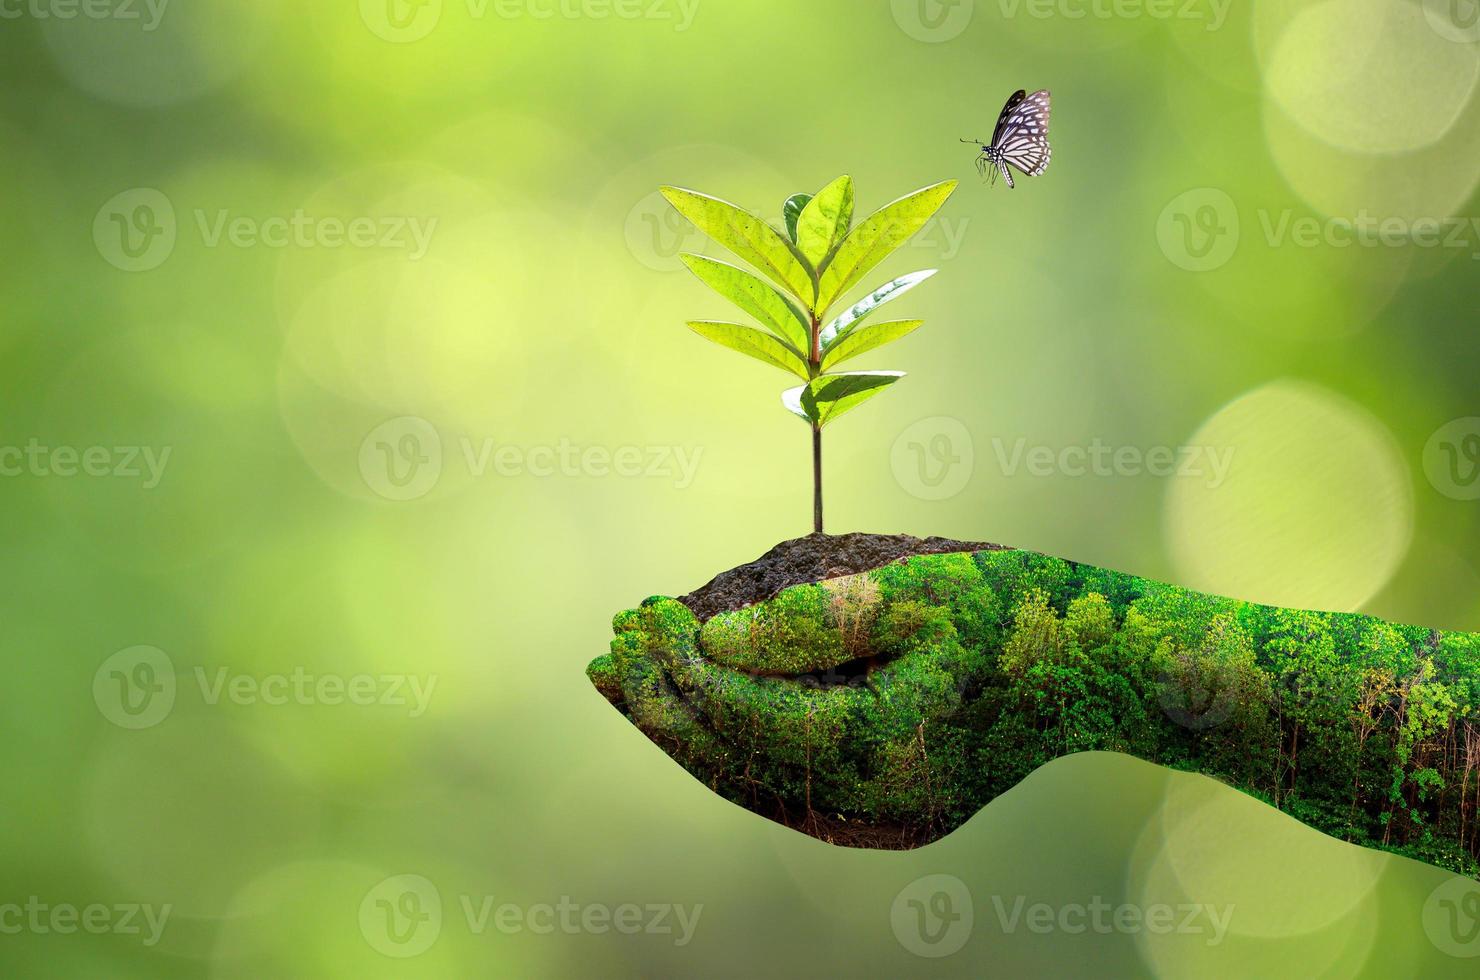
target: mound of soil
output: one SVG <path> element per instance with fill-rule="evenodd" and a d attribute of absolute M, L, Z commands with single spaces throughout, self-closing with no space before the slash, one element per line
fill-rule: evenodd
<path fill-rule="evenodd" d="M 907 535 L 881 535 L 856 532 L 839 535 L 814 534 L 780 543 L 758 559 L 722 573 L 697 590 L 678 598 L 700 621 L 769 599 L 787 587 L 866 572 L 915 555 L 1002 550 L 1005 546 L 935 537 L 919 538 Z"/>

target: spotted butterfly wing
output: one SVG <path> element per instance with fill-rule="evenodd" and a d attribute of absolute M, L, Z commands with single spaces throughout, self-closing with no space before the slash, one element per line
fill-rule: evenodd
<path fill-rule="evenodd" d="M 1009 187 L 1016 187 L 1009 165 L 1030 176 L 1039 176 L 1046 170 L 1051 158 L 1051 149 L 1048 139 L 1051 99 L 1049 90 L 1040 90 L 1029 95 L 1021 89 L 1009 98 L 1001 113 L 990 145 L 983 148 L 983 163 L 991 165 L 1005 177 Z"/>
<path fill-rule="evenodd" d="M 993 133 L 991 146 L 999 146 L 1004 130 L 1013 111 L 1025 100 L 1027 95 L 1026 90 L 1020 89 L 1010 96 L 1000 114 Z"/>

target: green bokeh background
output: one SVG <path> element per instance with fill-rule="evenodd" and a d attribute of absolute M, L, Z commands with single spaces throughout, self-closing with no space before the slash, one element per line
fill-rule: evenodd
<path fill-rule="evenodd" d="M 1480 506 L 1464 438 L 1480 433 L 1475 390 L 1478 229 L 1463 248 L 1422 244 L 1424 220 L 1480 215 L 1476 31 L 1446 20 L 1448 5 L 1394 0 L 1212 4 L 719 0 L 622 3 L 173 0 L 156 24 L 9 4 L 0 26 L 0 158 L 7 188 L 0 230 L 0 447 L 170 447 L 162 479 L 24 471 L 0 477 L 0 632 L 9 696 L 1 716 L 0 902 L 171 904 L 160 943 L 125 935 L 0 934 L 0 963 L 14 976 L 974 975 L 1474 975 L 1476 944 L 1446 943 L 1432 893 L 1449 875 L 1333 842 L 1211 781 L 1108 755 L 1055 762 L 936 846 L 901 854 L 837 850 L 750 815 L 708 792 L 601 701 L 581 672 L 609 640 L 609 616 L 652 593 L 677 594 L 809 527 L 808 433 L 776 402 L 783 376 L 702 343 L 681 322 L 731 314 L 673 260 L 679 248 L 705 248 L 652 194 L 661 183 L 689 185 L 776 216 L 784 196 L 853 173 L 865 211 L 936 179 L 964 180 L 941 219 L 878 273 L 943 270 L 897 307 L 927 327 L 863 365 L 912 375 L 828 433 L 829 527 L 987 539 L 1257 600 L 1348 609 L 1444 628 L 1480 630 Z M 695 936 L 473 931 L 458 901 L 703 904 Z M 1229 935 L 1007 931 L 995 910 L 1033 902 L 1233 905 Z M 1054 89 L 1053 167 L 1011 191 L 978 183 L 963 136 L 988 136 L 1000 102 L 1016 87 Z M 428 709 L 209 698 L 196 679 L 228 676 L 434 676 Z M 1087 446 L 1209 446 L 1234 453 L 1228 480 L 1004 465 L 1014 448 Z M 217 219 L 291 217 L 436 220 L 428 248 L 211 239 Z M 699 461 L 693 477 L 604 474 L 595 462 L 547 476 L 470 468 L 488 439 L 538 466 L 541 447 L 678 447 Z M 429 880 L 445 907 L 435 944 L 406 959 L 359 917 L 367 893 L 399 874 Z M 950 957 L 918 957 L 893 904 L 937 873 L 959 878 L 975 910 L 966 944 Z M 122 727 L 106 660 L 145 645 L 179 680 L 170 711 L 145 728 Z M 1283 223 L 1363 216 L 1398 222 L 1386 241 L 1348 247 L 1278 235 Z M 162 199 L 152 222 L 176 237 L 130 260 L 113 224 Z M 426 457 L 409 490 L 393 483 L 380 444 Z"/>

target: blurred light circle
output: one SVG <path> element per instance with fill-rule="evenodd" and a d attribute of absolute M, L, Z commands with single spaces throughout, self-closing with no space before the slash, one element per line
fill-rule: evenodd
<path fill-rule="evenodd" d="M 1164 513 L 1166 538 L 1183 586 L 1243 599 L 1285 606 L 1337 611 L 1355 611 L 1385 585 L 1407 553 L 1413 526 L 1412 490 L 1404 458 L 1384 426 L 1361 407 L 1318 385 L 1281 379 L 1250 391 L 1224 407 L 1187 440 L 1187 444 L 1233 455 L 1227 479 L 1218 487 L 1200 480 L 1175 480 L 1169 487 Z"/>
<path fill-rule="evenodd" d="M 132 106 L 154 106 L 180 103 L 204 94 L 232 80 L 262 54 L 272 35 L 278 13 L 278 0 L 256 0 L 252 3 L 212 4 L 171 3 L 166 0 L 140 0 L 136 3 L 84 3 L 73 7 L 74 16 L 64 18 L 53 12 L 38 22 L 57 69 L 75 86 L 105 101 Z"/>
<path fill-rule="evenodd" d="M 1480 99 L 1471 98 L 1460 109 L 1460 116 L 1437 141 L 1402 152 L 1380 153 L 1338 145 L 1312 131 L 1266 90 L 1263 113 L 1265 140 L 1275 164 L 1289 185 L 1312 207 L 1323 214 L 1355 220 L 1365 214 L 1377 219 L 1400 218 L 1412 223 L 1446 218 L 1465 205 L 1480 178 Z M 1280 42 L 1297 16 L 1323 5 L 1315 0 L 1294 0 L 1278 3 L 1264 2 L 1255 7 L 1254 44 L 1267 69 L 1271 67 Z M 1407 7 L 1410 0 L 1396 0 L 1393 7 Z M 1399 91 L 1408 91 L 1407 82 L 1398 82 Z M 1376 0 L 1362 0 L 1367 11 Z M 1440 59 L 1455 57 L 1447 51 Z"/>
<path fill-rule="evenodd" d="M 280 864 L 244 882 L 233 896 L 213 950 L 210 975 L 217 980 L 306 975 L 364 980 L 418 976 L 521 975 L 506 950 L 491 952 L 485 940 L 480 971 L 458 960 L 458 944 L 442 934 L 444 922 L 463 924 L 449 893 L 445 909 L 438 884 L 415 871 L 376 868 L 358 861 L 320 858 Z"/>
<path fill-rule="evenodd" d="M 1439 35 L 1456 44 L 1472 44 L 1480 40 L 1480 5 L 1471 0 L 1423 0 L 1424 13 L 1430 27 Z"/>
<path fill-rule="evenodd" d="M 1127 870 L 1127 901 L 1144 913 L 1155 906 L 1169 906 L 1178 913 L 1168 935 L 1143 928 L 1134 934 L 1138 948 L 1160 977 L 1217 974 L 1219 965 L 1237 966 L 1237 975 L 1276 975 L 1297 959 L 1303 975 L 1355 975 L 1370 957 L 1377 927 L 1375 892 L 1386 858 L 1330 838 L 1261 802 L 1207 777 L 1178 773 L 1168 782 L 1163 803 L 1133 848 Z"/>
<path fill-rule="evenodd" d="M 520 301 L 517 284 L 455 262 L 425 259 L 413 264 L 383 261 L 355 266 L 330 279 L 304 301 L 292 321 L 279 370 L 279 409 L 299 450 L 323 479 L 350 496 L 380 499 L 403 491 L 367 477 L 366 466 L 373 462 L 362 455 L 367 433 L 393 418 L 408 416 L 423 419 L 422 432 L 441 432 L 444 465 L 418 470 L 418 496 L 441 493 L 466 484 L 470 471 L 462 463 L 456 432 L 476 440 L 497 434 L 496 426 L 524 412 L 528 378 L 518 367 L 525 359 L 517 347 L 529 338 L 516 327 L 533 321 L 508 307 Z"/>
<path fill-rule="evenodd" d="M 1266 91 L 1284 112 L 1310 133 L 1339 148 L 1366 153 L 1392 153 L 1414 150 L 1438 141 L 1457 122 L 1480 77 L 1480 59 L 1472 48 L 1451 42 L 1432 29 L 1421 6 L 1409 0 L 1332 0 L 1302 9 L 1287 23 L 1271 51 L 1265 69 Z"/>
<path fill-rule="evenodd" d="M 1228 928 L 1230 935 L 1272 939 L 1298 936 L 1327 928 L 1353 913 L 1376 886 L 1386 860 L 1382 855 L 1328 837 L 1273 807 L 1207 777 L 1179 774 L 1168 783 L 1165 799 L 1155 820 L 1148 824 L 1146 843 L 1155 856 L 1138 875 L 1146 900 L 1171 886 L 1184 897 L 1233 909 Z M 1136 848 L 1144 860 L 1148 848 Z"/>
<path fill-rule="evenodd" d="M 463 254 L 447 243 L 461 227 L 483 224 L 508 211 L 510 205 L 482 183 L 422 162 L 399 162 L 363 167 L 338 173 L 297 202 L 278 205 L 287 213 L 300 212 L 310 218 L 371 219 L 382 232 L 368 247 L 296 247 L 283 249 L 278 259 L 275 291 L 280 317 L 290 321 L 305 299 L 334 275 L 368 263 L 387 263 L 382 271 L 390 272 L 396 262 L 409 269 L 429 257 L 487 265 L 487 255 Z M 521 276 L 526 269 L 522 255 L 510 250 L 497 258 L 497 269 L 507 275 Z"/>
<path fill-rule="evenodd" d="M 169 902 L 184 916 L 222 915 L 237 880 L 271 866 L 284 852 L 310 845 L 318 833 L 319 806 L 271 760 L 234 736 L 221 704 L 206 707 L 193 670 L 181 662 L 180 692 L 175 714 L 157 727 L 137 732 L 110 731 L 83 779 L 81 821 L 94 865 L 112 875 L 138 900 Z M 178 703 L 189 697 L 192 709 L 217 712 L 210 721 L 184 715 Z M 202 667 L 208 683 L 215 669 Z"/>
<path fill-rule="evenodd" d="M 146 328 L 103 333 L 45 376 L 48 383 L 32 432 L 54 462 L 63 448 L 85 460 L 101 453 L 101 465 L 63 469 L 51 464 L 44 501 L 59 520 L 53 533 L 69 534 L 86 541 L 97 557 L 132 573 L 196 566 L 236 546 L 264 498 L 260 488 L 266 449 L 248 434 L 257 422 L 241 411 L 253 393 L 238 387 L 258 384 L 250 355 L 207 327 L 157 319 Z"/>

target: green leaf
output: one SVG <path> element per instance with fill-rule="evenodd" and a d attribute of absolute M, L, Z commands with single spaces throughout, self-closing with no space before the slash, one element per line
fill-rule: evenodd
<path fill-rule="evenodd" d="M 880 287 L 827 325 L 821 332 L 820 341 L 824 349 L 849 332 L 881 306 L 894 299 L 936 274 L 937 270 L 924 270 L 898 278 Z"/>
<path fill-rule="evenodd" d="M 801 417 L 824 426 L 881 392 L 904 376 L 904 372 L 854 372 L 822 376 L 797 389 L 795 397 Z M 787 396 L 783 394 L 783 404 L 787 403 Z"/>
<path fill-rule="evenodd" d="M 797 224 L 796 242 L 802 255 L 814 269 L 821 269 L 830 255 L 847 234 L 851 225 L 854 205 L 854 190 L 851 176 L 844 175 L 826 186 L 806 205 Z"/>
<path fill-rule="evenodd" d="M 822 275 L 815 310 L 824 310 L 860 281 L 863 276 L 920 230 L 939 209 L 957 186 L 958 181 L 950 180 L 917 191 L 882 208 L 856 227 L 838 247 Z"/>
<path fill-rule="evenodd" d="M 820 368 L 825 371 L 838 364 L 907 335 L 922 325 L 923 319 L 889 321 L 864 327 L 841 338 L 823 357 Z"/>
<path fill-rule="evenodd" d="M 797 227 L 798 220 L 803 210 L 812 199 L 812 195 L 801 193 L 788 198 L 783 206 L 783 216 L 789 236 L 795 245 L 797 241 L 798 232 Z"/>
<path fill-rule="evenodd" d="M 782 392 L 781 398 L 783 406 L 788 410 L 810 424 L 814 421 L 803 404 L 802 395 L 807 389 L 807 384 L 788 389 Z"/>
<path fill-rule="evenodd" d="M 739 324 L 713 321 L 689 321 L 688 326 L 703 337 L 724 346 L 806 379 L 810 376 L 807 363 L 780 340 L 761 330 Z"/>
<path fill-rule="evenodd" d="M 815 297 L 815 288 L 810 271 L 805 268 L 792 246 L 761 218 L 720 199 L 683 189 L 665 186 L 661 190 L 666 199 L 701 230 L 744 260 L 753 265 L 779 286 L 790 291 L 801 301 L 809 304 Z"/>
<path fill-rule="evenodd" d="M 764 281 L 743 269 L 705 256 L 685 253 L 679 257 L 699 279 L 730 300 L 790 346 L 797 355 L 805 360 L 804 352 L 810 348 L 810 322 L 780 292 Z"/>

